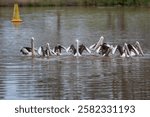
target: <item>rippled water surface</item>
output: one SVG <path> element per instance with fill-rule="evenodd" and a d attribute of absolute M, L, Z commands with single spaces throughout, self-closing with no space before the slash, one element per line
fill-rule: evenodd
<path fill-rule="evenodd" d="M 21 18 L 23 19 L 23 23 L 19 24 L 13 24 L 10 22 L 13 8 L 0 8 L 0 99 L 150 99 L 150 25 L 150 8 L 144 8 L 85 8 L 75 7 L 51 8 L 34 7 L 32 8 L 21 8 Z M 30 46 L 30 41 L 31 37 L 35 37 L 35 46 L 45 45 L 48 41 L 52 47 L 59 43 L 67 47 L 71 44 L 75 44 L 76 37 L 85 45 L 89 46 L 98 41 L 102 34 L 105 38 L 105 42 L 115 45 L 116 44 L 122 44 L 125 42 L 133 43 L 138 40 L 141 44 L 145 55 L 144 57 L 122 58 L 117 56 L 103 57 L 100 55 L 87 55 L 86 53 L 80 57 L 75 57 L 71 55 L 53 56 L 48 59 L 36 58 L 22 56 L 19 49 L 24 46 Z"/>

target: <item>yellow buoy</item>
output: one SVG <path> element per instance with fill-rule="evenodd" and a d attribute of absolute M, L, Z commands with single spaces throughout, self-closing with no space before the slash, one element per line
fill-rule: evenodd
<path fill-rule="evenodd" d="M 19 8 L 17 3 L 15 4 L 14 4 L 13 17 L 11 21 L 14 22 L 22 22 L 21 18 L 20 20 Z"/>

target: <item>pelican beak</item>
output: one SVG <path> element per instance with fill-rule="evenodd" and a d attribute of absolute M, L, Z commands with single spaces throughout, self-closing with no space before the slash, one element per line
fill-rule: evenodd
<path fill-rule="evenodd" d="M 102 45 L 104 40 L 104 37 L 102 35 L 100 38 L 100 45 Z"/>
<path fill-rule="evenodd" d="M 103 44 L 104 38 L 105 37 L 101 36 L 98 42 L 97 41 L 95 48 L 94 46 L 94 50 L 98 49 L 100 45 L 101 46 Z"/>
<path fill-rule="evenodd" d="M 142 55 L 143 57 L 144 55 L 144 54 L 139 42 L 137 41 L 136 40 L 136 44 L 139 49 L 139 50 Z"/>
<path fill-rule="evenodd" d="M 131 56 L 130 53 L 127 43 L 124 44 L 125 50 L 125 52 L 128 52 L 125 54 Z"/>

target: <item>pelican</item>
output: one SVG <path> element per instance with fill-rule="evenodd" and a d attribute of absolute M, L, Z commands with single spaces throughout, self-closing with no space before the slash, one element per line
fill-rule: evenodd
<path fill-rule="evenodd" d="M 135 43 L 135 46 L 130 44 L 126 44 L 125 42 L 126 51 L 127 49 L 127 54 L 132 57 L 135 56 L 139 56 L 140 55 L 144 56 L 144 54 L 139 42 L 137 40 Z"/>
<path fill-rule="evenodd" d="M 91 52 L 89 49 L 89 47 L 88 49 L 85 45 L 81 44 L 80 46 L 79 44 L 79 53 L 82 54 L 84 50 L 88 52 L 88 53 L 92 53 Z"/>
<path fill-rule="evenodd" d="M 66 47 L 63 46 L 59 44 L 57 44 L 54 48 L 54 50 L 53 50 L 56 54 L 57 55 L 61 55 L 62 50 L 63 48 L 66 52 Z"/>
<path fill-rule="evenodd" d="M 98 42 L 90 46 L 89 49 L 94 50 L 96 50 L 103 44 L 104 38 L 105 37 L 101 36 Z"/>
<path fill-rule="evenodd" d="M 91 51 L 84 45 L 83 44 L 79 45 L 79 40 L 77 38 L 76 43 L 76 49 L 75 46 L 73 44 L 67 48 L 67 52 L 71 51 L 72 52 L 74 56 L 81 56 L 84 50 L 88 52 L 89 53 L 91 53 Z"/>
<path fill-rule="evenodd" d="M 23 47 L 20 49 L 20 53 L 21 51 L 23 55 L 31 56 L 32 54 L 32 48 L 30 47 Z"/>
<path fill-rule="evenodd" d="M 144 56 L 144 54 L 140 44 L 137 40 L 135 43 L 135 48 L 138 50 L 139 54 L 142 54 L 140 55 Z"/>
<path fill-rule="evenodd" d="M 75 55 L 77 50 L 76 49 L 74 45 L 72 43 L 66 50 L 68 53 L 69 51 L 74 55 Z"/>
<path fill-rule="evenodd" d="M 23 47 L 20 49 L 20 53 L 21 51 L 23 55 L 29 56 L 33 56 L 37 55 L 37 50 L 38 49 L 34 48 L 34 37 L 32 37 L 31 40 L 31 47 Z"/>
<path fill-rule="evenodd" d="M 101 51 L 102 56 L 109 56 L 109 54 L 112 50 L 112 46 L 106 43 L 104 43 L 100 46 L 102 47 L 99 47 Z"/>
<path fill-rule="evenodd" d="M 116 51 L 117 50 L 119 50 L 119 52 L 122 58 L 123 57 L 130 57 L 137 56 L 141 54 L 143 57 L 144 55 L 143 51 L 138 41 L 136 41 L 135 46 L 130 44 L 124 43 L 124 46 L 123 47 L 119 45 L 116 46 L 112 53 L 114 54 Z"/>
<path fill-rule="evenodd" d="M 56 54 L 51 48 L 50 50 L 50 46 L 49 43 L 46 43 L 46 51 L 45 49 L 46 53 L 47 56 L 56 55 Z"/>
<path fill-rule="evenodd" d="M 126 46 L 128 45 L 124 44 L 124 46 L 118 45 L 117 44 L 112 52 L 112 54 L 115 54 L 116 50 L 118 50 L 120 55 L 120 57 L 129 57 L 128 53 L 127 55 L 127 51 L 125 47 Z"/>
<path fill-rule="evenodd" d="M 112 46 L 106 43 L 104 43 L 104 38 L 105 37 L 101 36 L 98 42 L 90 46 L 89 48 L 99 54 L 102 53 L 102 56 L 108 56 L 112 49 Z"/>
<path fill-rule="evenodd" d="M 101 56 L 109 56 L 110 52 L 112 52 L 114 48 L 113 46 L 108 44 L 109 43 L 104 43 L 104 38 L 105 37 L 101 36 L 98 42 L 94 44 L 89 47 L 90 49 L 95 51 L 96 53 L 101 54 L 103 55 Z"/>
<path fill-rule="evenodd" d="M 39 56 L 42 57 L 46 57 L 47 56 L 48 57 L 52 55 L 56 55 L 56 53 L 51 49 L 50 48 L 49 43 L 46 43 L 46 45 L 45 50 L 43 46 L 41 46 L 37 49 L 39 50 L 37 51 Z"/>

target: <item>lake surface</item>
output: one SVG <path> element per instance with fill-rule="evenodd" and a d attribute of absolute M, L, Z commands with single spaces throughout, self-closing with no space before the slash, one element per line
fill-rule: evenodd
<path fill-rule="evenodd" d="M 40 7 L 27 8 L 26 6 L 21 8 L 21 17 L 23 21 L 21 24 L 12 24 L 11 20 L 13 8 L 0 8 L 0 99 L 56 99 L 60 100 L 65 99 L 108 99 L 106 100 L 115 99 L 150 99 L 150 14 L 150 8 L 116 8 L 94 7 L 90 8 L 74 7 L 52 8 L 48 7 L 44 8 Z M 139 41 L 145 54 L 144 57 L 121 58 L 118 56 L 103 57 L 100 55 L 90 55 L 84 54 L 80 57 L 75 57 L 71 55 L 53 56 L 48 59 L 36 58 L 22 56 L 20 49 L 24 46 L 30 46 L 30 41 L 31 37 L 35 37 L 35 46 L 38 47 L 49 42 L 52 48 L 58 43 L 67 47 L 72 44 L 75 44 L 75 40 L 78 38 L 81 42 L 89 47 L 91 45 L 98 41 L 103 34 L 106 43 L 107 42 L 114 45 L 118 44 L 122 44 L 125 42 L 133 44 L 137 41 Z"/>

